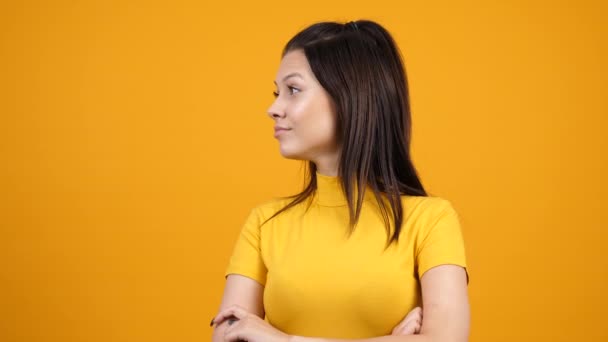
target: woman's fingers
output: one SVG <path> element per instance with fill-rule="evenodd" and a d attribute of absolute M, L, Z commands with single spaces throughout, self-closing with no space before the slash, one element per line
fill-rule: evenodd
<path fill-rule="evenodd" d="M 420 332 L 421 326 L 421 322 L 417 320 L 410 320 L 399 325 L 393 330 L 392 335 L 407 335 L 416 334 Z"/>
<path fill-rule="evenodd" d="M 228 319 L 230 325 L 236 320 L 239 320 L 245 317 L 249 314 L 245 309 L 236 305 L 233 305 L 223 310 L 211 320 L 211 325 L 219 325 L 224 321 Z"/>
<path fill-rule="evenodd" d="M 392 334 L 395 335 L 406 335 L 419 333 L 421 329 L 422 319 L 422 310 L 420 307 L 416 307 L 408 313 L 404 319 L 393 329 Z"/>
<path fill-rule="evenodd" d="M 416 307 L 407 314 L 404 320 L 405 321 L 412 319 L 419 318 L 421 321 L 422 317 L 422 308 L 420 307 Z"/>

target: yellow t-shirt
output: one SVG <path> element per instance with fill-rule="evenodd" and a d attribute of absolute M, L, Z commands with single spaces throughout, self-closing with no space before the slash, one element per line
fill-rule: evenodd
<path fill-rule="evenodd" d="M 337 178 L 317 173 L 317 189 L 311 206 L 305 213 L 306 201 L 280 214 L 260 227 L 262 222 L 288 203 L 288 199 L 275 200 L 258 206 L 251 211 L 237 240 L 225 274 L 239 274 L 253 279 L 265 286 L 263 299 L 266 318 L 277 329 L 292 335 L 334 338 L 366 338 L 388 335 L 410 310 L 421 303 L 420 277 L 430 268 L 443 264 L 455 264 L 466 268 L 465 250 L 458 216 L 450 202 L 439 197 L 403 196 L 404 220 L 398 243 L 384 251 L 387 237 L 383 219 L 371 190 L 367 190 L 359 221 L 351 237 L 347 235 L 349 218 L 348 207 Z"/>

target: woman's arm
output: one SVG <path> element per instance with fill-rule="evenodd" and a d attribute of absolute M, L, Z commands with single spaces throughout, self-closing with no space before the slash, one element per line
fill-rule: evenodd
<path fill-rule="evenodd" d="M 250 313 L 262 318 L 264 317 L 263 298 L 263 293 L 264 287 L 256 281 L 250 278 L 241 275 L 233 274 L 227 275 L 222 301 L 219 310 L 220 312 L 233 305 L 237 305 L 244 308 Z M 212 338 L 212 342 L 225 342 L 224 337 L 225 331 L 229 325 L 226 320 L 215 326 Z"/>
<path fill-rule="evenodd" d="M 423 305 L 423 320 L 420 334 L 416 335 L 394 336 L 384 336 L 366 339 L 353 340 L 314 338 L 295 336 L 291 336 L 289 342 L 410 342 L 468 342 L 470 319 L 470 312 L 467 289 L 467 276 L 464 268 L 454 265 L 441 265 L 430 269 L 422 275 L 421 282 Z"/>
<path fill-rule="evenodd" d="M 354 340 L 335 339 L 295 336 L 288 336 L 270 325 L 262 319 L 264 309 L 260 309 L 254 315 L 240 303 L 231 301 L 228 308 L 222 309 L 216 317 L 217 328 L 214 335 L 214 342 L 232 342 L 242 340 L 253 342 L 392 342 L 468 342 L 470 316 L 467 289 L 467 281 L 465 269 L 455 265 L 440 265 L 430 269 L 423 274 L 421 282 L 423 305 L 422 326 L 419 335 L 394 335 Z M 225 323 L 227 318 L 233 316 L 239 320 L 230 326 Z M 262 302 L 259 298 L 260 308 L 262 307 Z"/>

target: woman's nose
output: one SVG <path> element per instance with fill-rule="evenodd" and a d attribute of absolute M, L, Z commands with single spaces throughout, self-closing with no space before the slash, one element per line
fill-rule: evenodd
<path fill-rule="evenodd" d="M 280 101 L 276 101 L 268 108 L 267 113 L 270 118 L 274 119 L 284 117 L 285 115 L 285 110 L 278 102 Z"/>

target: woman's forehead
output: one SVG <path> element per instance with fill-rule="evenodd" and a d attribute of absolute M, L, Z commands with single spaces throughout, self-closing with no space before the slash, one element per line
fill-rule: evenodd
<path fill-rule="evenodd" d="M 310 79 L 311 72 L 310 67 L 306 58 L 305 54 L 299 50 L 295 50 L 288 53 L 282 58 L 276 78 L 275 83 L 283 82 L 289 78 L 299 78 L 305 80 Z"/>

